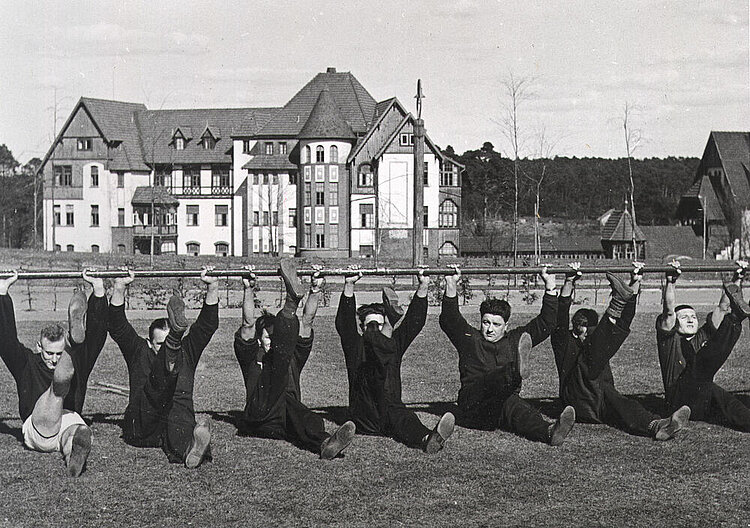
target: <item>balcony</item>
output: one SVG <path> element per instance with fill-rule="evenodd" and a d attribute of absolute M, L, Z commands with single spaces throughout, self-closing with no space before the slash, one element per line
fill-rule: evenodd
<path fill-rule="evenodd" d="M 150 236 L 153 234 L 156 236 L 177 236 L 177 225 L 158 225 L 154 226 L 146 225 L 133 225 L 133 236 Z"/>
<path fill-rule="evenodd" d="M 231 185 L 213 185 L 209 186 L 191 186 L 179 188 L 169 188 L 169 191 L 176 196 L 232 196 L 233 192 L 233 189 Z"/>

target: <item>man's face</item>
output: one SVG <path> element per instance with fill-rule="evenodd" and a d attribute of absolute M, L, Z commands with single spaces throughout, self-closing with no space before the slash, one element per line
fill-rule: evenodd
<path fill-rule="evenodd" d="M 164 329 L 158 328 L 154 328 L 151 340 L 149 341 L 149 345 L 154 353 L 157 354 L 159 350 L 165 341 L 169 331 Z"/>
<path fill-rule="evenodd" d="M 62 355 L 66 348 L 66 342 L 64 338 L 58 341 L 51 341 L 43 337 L 37 344 L 37 348 L 47 368 L 54 370 Z"/>
<path fill-rule="evenodd" d="M 271 348 L 271 342 L 272 328 L 270 333 L 268 328 L 264 328 L 261 335 L 260 342 L 264 352 L 269 352 Z"/>
<path fill-rule="evenodd" d="M 494 343 L 500 340 L 505 334 L 507 326 L 507 323 L 502 316 L 494 314 L 487 313 L 481 316 L 481 332 L 484 339 L 490 343 Z"/>
<path fill-rule="evenodd" d="M 363 331 L 369 323 L 374 322 L 377 326 L 378 331 L 382 331 L 383 326 L 385 321 L 384 315 L 376 313 L 372 313 L 367 315 L 364 320 L 362 324 Z"/>
<path fill-rule="evenodd" d="M 573 327 L 573 331 L 574 335 L 579 341 L 583 342 L 588 334 L 588 327 L 584 325 L 580 324 L 582 325 L 577 325 Z"/>
<path fill-rule="evenodd" d="M 682 335 L 693 336 L 698 332 L 699 327 L 697 314 L 693 308 L 685 308 L 680 310 L 676 313 L 677 325 L 677 332 Z"/>

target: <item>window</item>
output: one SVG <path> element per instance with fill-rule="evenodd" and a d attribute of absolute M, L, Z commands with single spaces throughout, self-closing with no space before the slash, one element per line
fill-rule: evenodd
<path fill-rule="evenodd" d="M 267 174 L 262 174 L 261 177 L 262 184 L 266 185 L 269 184 L 269 175 Z"/>
<path fill-rule="evenodd" d="M 454 186 L 454 171 L 453 164 L 446 162 L 444 170 L 441 173 L 441 179 L 440 186 Z"/>
<path fill-rule="evenodd" d="M 253 214 L 253 225 L 257 226 L 260 225 L 260 215 L 259 211 L 254 211 Z"/>
<path fill-rule="evenodd" d="M 290 172 L 288 176 L 288 181 L 289 185 L 296 185 L 297 183 L 297 174 L 293 172 Z"/>
<path fill-rule="evenodd" d="M 334 206 L 338 206 L 338 184 L 332 181 L 329 185 L 329 205 Z"/>
<path fill-rule="evenodd" d="M 329 223 L 332 224 L 338 224 L 339 222 L 339 212 L 338 207 L 329 207 L 328 217 L 329 219 Z"/>
<path fill-rule="evenodd" d="M 126 253 L 127 249 L 125 244 L 118 244 L 117 247 L 117 252 L 120 253 Z"/>
<path fill-rule="evenodd" d="M 216 143 L 216 139 L 212 136 L 210 134 L 206 134 L 202 139 L 202 143 L 204 150 L 211 150 L 215 149 Z"/>
<path fill-rule="evenodd" d="M 219 165 L 215 165 L 211 167 L 212 173 L 212 194 L 230 194 L 232 190 L 232 187 L 230 175 L 230 170 L 228 166 Z"/>
<path fill-rule="evenodd" d="M 424 162 L 423 163 L 423 183 L 424 187 L 429 185 L 428 162 L 426 161 Z"/>
<path fill-rule="evenodd" d="M 399 136 L 399 144 L 402 146 L 412 146 L 414 145 L 414 141 L 413 134 L 409 133 L 401 133 Z"/>
<path fill-rule="evenodd" d="M 374 249 L 373 245 L 360 245 L 359 248 L 359 252 L 361 257 L 372 257 L 374 254 Z"/>
<path fill-rule="evenodd" d="M 321 233 L 316 233 L 315 237 L 316 241 L 316 248 L 325 248 L 325 234 Z"/>
<path fill-rule="evenodd" d="M 288 154 L 287 153 L 287 143 L 285 142 L 280 142 L 279 145 L 279 154 L 284 155 Z"/>
<path fill-rule="evenodd" d="M 330 147 L 330 158 L 329 163 L 338 163 L 338 147 L 334 145 Z"/>
<path fill-rule="evenodd" d="M 264 151 L 266 155 L 273 155 L 274 153 L 273 143 L 271 142 L 266 142 L 264 146 L 265 150 L 266 151 Z"/>
<path fill-rule="evenodd" d="M 100 248 L 99 245 L 94 244 L 92 245 L 91 246 L 91 252 L 94 253 L 98 253 L 100 252 Z"/>
<path fill-rule="evenodd" d="M 339 167 L 337 166 L 330 166 L 329 169 L 329 182 L 338 182 L 339 171 Z"/>
<path fill-rule="evenodd" d="M 315 210 L 315 223 L 319 225 L 325 224 L 325 208 L 323 207 L 316 207 Z"/>
<path fill-rule="evenodd" d="M 270 175 L 272 185 L 278 185 L 279 183 L 279 179 L 278 174 L 274 173 Z"/>
<path fill-rule="evenodd" d="M 79 138 L 77 141 L 77 150 L 82 151 L 90 151 L 92 148 L 92 140 L 89 138 Z"/>
<path fill-rule="evenodd" d="M 310 225 L 306 225 L 304 229 L 304 243 L 305 247 L 311 247 L 312 241 L 312 236 L 311 227 Z"/>
<path fill-rule="evenodd" d="M 123 208 L 118 208 L 118 221 L 117 219 L 118 224 L 117 225 L 121 227 L 126 225 L 125 224 L 125 209 Z"/>
<path fill-rule="evenodd" d="M 56 165 L 54 168 L 55 185 L 60 186 L 72 186 L 72 166 L 68 165 Z"/>
<path fill-rule="evenodd" d="M 272 214 L 272 225 L 277 226 L 278 226 L 278 211 L 273 211 Z"/>
<path fill-rule="evenodd" d="M 120 188 L 124 188 L 124 172 L 121 172 L 117 173 L 117 187 Z"/>
<path fill-rule="evenodd" d="M 229 247 L 228 243 L 224 242 L 216 242 L 215 245 L 215 252 L 216 256 L 220 256 L 224 257 L 228 256 Z"/>
<path fill-rule="evenodd" d="M 173 241 L 163 241 L 161 244 L 161 253 L 163 254 L 176 253 L 176 243 Z"/>
<path fill-rule="evenodd" d="M 304 223 L 309 225 L 312 221 L 312 216 L 311 207 L 304 207 L 303 212 L 304 210 Z"/>
<path fill-rule="evenodd" d="M 456 205 L 452 200 L 448 199 L 448 200 L 443 201 L 439 208 L 439 227 L 455 228 L 458 224 L 457 220 L 458 216 L 458 209 Z"/>
<path fill-rule="evenodd" d="M 226 227 L 228 224 L 228 205 L 215 205 L 215 226 L 220 227 Z"/>
<path fill-rule="evenodd" d="M 454 257 L 458 255 L 457 247 L 450 241 L 446 241 L 439 249 L 439 256 L 450 256 Z"/>
<path fill-rule="evenodd" d="M 361 187 L 373 187 L 373 175 L 371 166 L 368 164 L 364 164 L 360 166 L 359 171 L 358 185 Z"/>
<path fill-rule="evenodd" d="M 174 146 L 175 150 L 184 150 L 185 145 L 185 141 L 183 137 L 178 137 L 174 139 Z"/>
<path fill-rule="evenodd" d="M 59 205 L 54 205 L 53 210 L 53 223 L 58 226 L 61 225 L 61 206 Z"/>
<path fill-rule="evenodd" d="M 296 208 L 290 208 L 289 211 L 289 226 L 292 227 L 297 227 L 297 212 Z"/>
<path fill-rule="evenodd" d="M 97 227 L 100 225 L 99 218 L 99 206 L 97 205 L 91 205 L 91 226 L 93 227 Z"/>
<path fill-rule="evenodd" d="M 319 146 L 317 147 L 316 148 L 316 162 L 319 163 L 324 163 L 324 148 L 323 146 Z"/>
<path fill-rule="evenodd" d="M 55 244 L 54 252 L 55 251 L 61 251 L 61 249 L 62 249 L 60 244 Z"/>
<path fill-rule="evenodd" d="M 154 185 L 164 187 L 171 188 L 172 184 L 172 172 L 171 167 L 167 166 L 161 166 L 156 169 L 154 177 Z"/>
<path fill-rule="evenodd" d="M 423 227 L 427 228 L 428 226 L 428 206 L 423 206 Z"/>
<path fill-rule="evenodd" d="M 66 206 L 66 225 L 71 226 L 75 225 L 74 224 L 74 206 L 71 204 L 67 205 Z"/>
<path fill-rule="evenodd" d="M 92 166 L 90 169 L 90 175 L 91 187 L 98 187 L 99 185 L 99 170 L 98 166 Z"/>
<path fill-rule="evenodd" d="M 311 180 L 311 167 L 309 166 L 305 166 L 304 169 L 304 181 L 306 182 L 310 182 Z"/>
<path fill-rule="evenodd" d="M 303 205 L 307 206 L 311 205 L 311 183 L 305 183 L 304 186 L 304 200 Z"/>
<path fill-rule="evenodd" d="M 264 211 L 263 214 L 263 225 L 265 226 L 269 226 L 269 213 L 268 211 Z"/>
<path fill-rule="evenodd" d="M 374 208 L 373 204 L 360 204 L 359 206 L 361 222 L 361 228 L 372 228 L 374 224 L 374 214 L 373 212 Z"/>
<path fill-rule="evenodd" d="M 199 226 L 199 205 L 187 205 L 186 208 L 187 215 L 187 219 L 186 226 Z"/>
<path fill-rule="evenodd" d="M 334 248 L 338 247 L 338 225 L 328 225 L 328 243 L 329 247 Z"/>
<path fill-rule="evenodd" d="M 260 181 L 260 179 L 259 174 L 253 174 L 253 185 L 259 185 Z"/>
<path fill-rule="evenodd" d="M 183 194 L 200 194 L 200 166 L 192 165 L 183 167 Z"/>
<path fill-rule="evenodd" d="M 196 242 L 189 242 L 186 244 L 187 250 L 187 254 L 195 256 L 198 256 L 200 252 L 200 244 Z"/>
<path fill-rule="evenodd" d="M 311 148 L 308 144 L 308 146 L 305 146 L 305 154 L 304 158 L 303 163 L 311 163 Z"/>
<path fill-rule="evenodd" d="M 243 143 L 242 152 L 245 154 L 249 154 L 250 152 L 251 147 L 250 140 L 246 139 L 242 141 L 244 142 Z"/>
<path fill-rule="evenodd" d="M 318 182 L 325 182 L 325 167 L 321 165 L 322 166 L 316 166 L 315 169 L 315 181 Z"/>
<path fill-rule="evenodd" d="M 66 247 L 66 251 L 69 252 L 74 252 L 74 245 L 72 244 L 68 244 Z"/>
<path fill-rule="evenodd" d="M 316 183 L 316 205 L 325 205 L 325 183 Z"/>

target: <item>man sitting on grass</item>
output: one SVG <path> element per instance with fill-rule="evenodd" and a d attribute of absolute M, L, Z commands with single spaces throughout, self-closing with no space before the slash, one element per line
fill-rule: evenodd
<path fill-rule="evenodd" d="M 554 446 L 561 445 L 572 429 L 575 421 L 575 409 L 570 406 L 565 407 L 557 421 L 550 424 L 538 410 L 519 396 L 522 380 L 530 375 L 529 361 L 531 349 L 545 340 L 557 324 L 557 299 L 555 277 L 543 269 L 540 276 L 544 282 L 546 291 L 543 297 L 541 313 L 525 325 L 508 331 L 511 308 L 507 301 L 493 298 L 483 301 L 480 306 L 481 330 L 471 326 L 458 310 L 457 285 L 461 275 L 459 267 L 454 265 L 455 273 L 447 276 L 440 318 L 440 326 L 458 351 L 461 387 L 458 396 L 458 404 L 463 423 L 473 428 L 494 430 L 498 427 L 536 441 L 546 442 Z"/>
<path fill-rule="evenodd" d="M 630 325 L 635 315 L 637 299 L 641 284 L 643 263 L 634 262 L 629 285 L 611 273 L 606 273 L 612 289 L 610 304 L 601 320 L 595 310 L 587 308 L 580 308 L 572 317 L 572 330 L 568 329 L 570 309 L 576 282 L 580 277 L 580 262 L 570 264 L 571 269 L 561 290 L 558 306 L 558 326 L 551 336 L 551 341 L 559 377 L 559 392 L 562 402 L 575 408 L 578 420 L 590 423 L 605 423 L 622 429 L 632 434 L 651 437 L 660 441 L 669 440 L 688 423 L 691 408 L 683 406 L 674 412 L 671 417 L 663 419 L 647 410 L 637 401 L 622 395 L 616 390 L 609 362 L 621 347 L 630 332 Z"/>
<path fill-rule="evenodd" d="M 690 305 L 676 305 L 675 282 L 681 273 L 679 262 L 673 261 L 673 269 L 667 272 L 663 295 L 663 311 L 657 318 L 656 325 L 658 351 L 667 403 L 672 408 L 688 404 L 692 412 L 693 419 L 702 421 L 719 420 L 740 431 L 750 432 L 750 409 L 734 396 L 714 383 L 714 377 L 732 351 L 741 333 L 742 322 L 750 315 L 750 307 L 743 299 L 741 285 L 748 266 L 748 262 L 738 261 L 738 268 L 731 282 L 724 284 L 721 298 L 718 305 L 708 317 L 705 323 L 699 327 L 696 312 Z"/>
<path fill-rule="evenodd" d="M 417 447 L 431 454 L 439 452 L 453 432 L 455 419 L 452 413 L 444 413 L 432 431 L 424 426 L 417 415 L 402 402 L 401 370 L 402 359 L 408 348 L 425 324 L 427 312 L 427 296 L 429 280 L 421 271 L 418 276 L 419 286 L 399 327 L 392 329 L 402 312 L 391 289 L 383 291 L 384 303 L 365 304 L 357 310 L 353 287 L 363 274 L 352 267 L 352 272 L 346 279 L 336 318 L 336 328 L 341 340 L 349 381 L 349 411 L 360 433 L 389 436 L 411 447 Z"/>
<path fill-rule="evenodd" d="M 242 371 L 246 392 L 246 405 L 238 427 L 242 434 L 286 440 L 330 460 L 339 455 L 351 442 L 355 433 L 355 424 L 348 420 L 331 435 L 326 432 L 322 417 L 314 413 L 301 402 L 300 379 L 301 372 L 310 355 L 314 338 L 312 324 L 316 314 L 324 279 L 318 275 L 312 276 L 309 294 L 304 306 L 301 322 L 295 313 L 304 295 L 293 261 L 284 258 L 281 263 L 281 275 L 286 288 L 285 306 L 274 316 L 265 312 L 255 320 L 255 275 L 243 279 L 243 321 L 235 336 L 234 350 Z"/>
<path fill-rule="evenodd" d="M 24 346 L 18 340 L 13 303 L 8 291 L 18 277 L 18 273 L 0 281 L 0 355 L 16 381 L 19 403 L 19 413 L 23 423 L 24 444 L 30 449 L 42 452 L 59 452 L 63 455 L 69 474 L 76 477 L 82 473 L 91 449 L 92 432 L 81 416 L 89 376 L 106 340 L 106 315 L 107 303 L 102 279 L 90 277 L 87 269 L 82 278 L 93 286 L 93 291 L 87 302 L 84 294 L 78 290 L 73 294 L 68 309 L 68 333 L 60 324 L 52 324 L 42 328 L 35 352 Z"/>
<path fill-rule="evenodd" d="M 210 422 L 196 423 L 193 399 L 195 372 L 201 356 L 218 326 L 218 277 L 207 275 L 213 268 L 204 266 L 200 278 L 207 286 L 204 302 L 197 320 L 191 325 L 187 336 L 182 336 L 188 329 L 188 322 L 184 315 L 185 305 L 179 296 L 171 296 L 167 306 L 168 318 L 155 319 L 150 325 L 148 340 L 139 336 L 126 317 L 124 304 L 127 286 L 135 279 L 132 271 L 125 277 L 115 279 L 109 312 L 109 332 L 119 347 L 127 364 L 130 392 L 123 423 L 123 437 L 128 444 L 138 447 L 161 447 L 171 463 L 184 463 L 187 468 L 196 468 L 209 456 Z"/>

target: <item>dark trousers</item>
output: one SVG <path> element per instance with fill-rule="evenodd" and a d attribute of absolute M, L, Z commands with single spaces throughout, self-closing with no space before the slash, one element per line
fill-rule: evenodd
<path fill-rule="evenodd" d="M 726 315 L 718 329 L 699 350 L 678 379 L 674 389 L 673 404 L 675 408 L 687 404 L 691 409 L 691 418 L 695 420 L 708 421 L 717 419 L 738 430 L 750 432 L 750 410 L 734 396 L 717 385 L 713 381 L 715 375 L 727 359 L 740 336 L 742 321 L 730 313 Z"/>
<path fill-rule="evenodd" d="M 431 432 L 421 421 L 414 411 L 407 408 L 402 404 L 387 405 L 382 413 L 381 418 L 383 425 L 383 432 L 390 437 L 410 447 L 421 447 L 425 436 Z"/>
<path fill-rule="evenodd" d="M 296 349 L 299 330 L 299 321 L 295 314 L 292 318 L 280 311 L 274 319 L 271 357 L 265 363 L 256 387 L 245 386 L 249 394 L 253 394 L 245 411 L 242 432 L 256 436 L 286 440 L 312 452 L 319 453 L 321 444 L 329 436 L 325 431 L 323 419 L 300 402 L 294 394 L 288 391 L 290 376 L 290 365 Z"/>
<path fill-rule="evenodd" d="M 602 386 L 602 401 L 600 413 L 602 422 L 614 426 L 634 435 L 647 436 L 652 436 L 648 426 L 655 420 L 660 418 L 646 409 L 637 401 L 620 394 L 612 384 L 604 383 Z"/>
<path fill-rule="evenodd" d="M 181 368 L 189 368 L 186 361 L 179 360 L 171 373 L 166 366 L 166 345 L 163 345 L 158 353 L 151 361 L 151 369 L 142 390 L 132 398 L 125 412 L 123 428 L 126 442 L 137 447 L 162 447 L 170 462 L 182 462 L 192 441 L 192 434 L 196 424 L 194 412 L 192 408 L 182 404 L 175 405 L 173 400 L 178 377 Z"/>
<path fill-rule="evenodd" d="M 635 298 L 625 304 L 621 317 L 613 323 L 607 314 L 602 315 L 601 320 L 592 333 L 585 341 L 584 354 L 584 359 L 587 363 L 588 369 L 588 375 L 590 379 L 597 379 L 608 365 L 613 356 L 617 353 L 629 334 L 631 324 L 635 314 L 636 302 Z"/>

